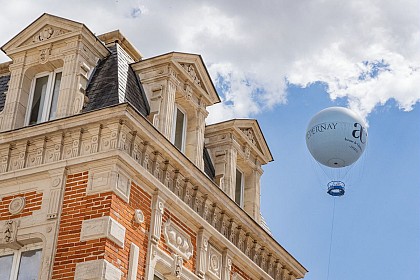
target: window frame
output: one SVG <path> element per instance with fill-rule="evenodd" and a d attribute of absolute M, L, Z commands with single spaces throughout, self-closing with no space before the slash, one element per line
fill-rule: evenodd
<path fill-rule="evenodd" d="M 53 99 L 54 87 L 56 80 L 56 75 L 59 73 L 63 73 L 63 68 L 58 68 L 53 71 L 44 71 L 36 74 L 33 78 L 31 83 L 30 92 L 28 99 L 28 104 L 26 109 L 25 118 L 25 126 L 39 124 L 50 120 L 50 116 L 52 103 Z M 41 120 L 38 122 L 33 124 L 29 124 L 32 111 L 32 108 L 35 91 L 36 84 L 37 78 L 48 77 L 47 86 L 45 93 L 44 107 L 42 108 L 41 115 Z M 58 92 L 58 97 L 60 93 L 61 83 Z"/>
<path fill-rule="evenodd" d="M 245 174 L 240 168 L 236 167 L 235 176 L 235 181 L 234 198 L 234 202 L 242 208 L 244 207 L 244 199 L 245 183 L 244 185 L 245 178 Z M 240 194 L 240 199 L 239 204 L 236 200 L 236 192 L 238 184 L 237 183 L 238 175 L 237 177 L 238 171 L 241 175 Z"/>
<path fill-rule="evenodd" d="M 184 153 L 185 151 L 186 144 L 187 124 L 187 115 L 184 109 L 177 104 L 175 104 L 174 117 L 173 122 L 173 126 L 172 133 L 171 142 L 174 146 L 178 148 L 175 144 L 176 135 L 177 129 L 177 123 L 178 109 L 184 116 L 183 121 L 182 134 L 182 138 L 181 149 L 179 149 L 180 151 Z"/>
<path fill-rule="evenodd" d="M 21 261 L 21 257 L 22 253 L 29 251 L 37 250 L 41 250 L 40 266 L 38 272 L 38 279 L 42 269 L 43 249 L 42 242 L 38 242 L 40 243 L 34 243 L 28 244 L 24 246 L 19 249 L 4 248 L 0 249 L 0 257 L 9 255 L 13 255 L 12 265 L 10 273 L 10 280 L 14 280 L 17 279 Z"/>

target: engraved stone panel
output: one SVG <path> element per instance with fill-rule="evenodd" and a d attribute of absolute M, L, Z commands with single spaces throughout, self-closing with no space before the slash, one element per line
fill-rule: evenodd
<path fill-rule="evenodd" d="M 95 260 L 78 263 L 76 266 L 74 279 L 77 280 L 120 280 L 122 276 L 122 272 L 116 267 L 107 261 L 103 259 L 99 260 Z"/>
<path fill-rule="evenodd" d="M 105 192 L 113 191 L 127 203 L 129 200 L 131 181 L 130 178 L 121 171 L 101 170 L 92 170 L 89 174 L 89 178 L 87 192 L 88 195 Z"/>
<path fill-rule="evenodd" d="M 108 215 L 103 217 L 88 220 L 84 220 L 82 223 L 81 235 L 80 240 L 83 241 L 91 240 L 106 237 L 113 241 L 122 248 L 124 246 L 125 232 L 125 228 L 120 224 L 110 217 Z"/>

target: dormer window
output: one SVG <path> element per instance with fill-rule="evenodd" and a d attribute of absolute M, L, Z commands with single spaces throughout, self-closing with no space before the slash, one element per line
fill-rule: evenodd
<path fill-rule="evenodd" d="M 244 187 L 244 178 L 243 174 L 240 170 L 236 169 L 236 174 L 235 193 L 235 202 L 241 207 L 243 207 Z"/>
<path fill-rule="evenodd" d="M 56 71 L 49 73 L 44 73 L 36 75 L 33 81 L 31 91 L 29 98 L 29 102 L 27 110 L 26 119 L 26 124 L 29 125 L 35 124 L 55 119 L 56 118 L 58 99 L 59 94 L 62 75 L 62 71 Z"/>
<path fill-rule="evenodd" d="M 174 127 L 172 141 L 175 146 L 176 147 L 182 152 L 186 151 L 185 150 L 185 145 L 186 125 L 186 116 L 184 112 L 178 107 L 176 107 L 175 112 L 174 123 Z"/>

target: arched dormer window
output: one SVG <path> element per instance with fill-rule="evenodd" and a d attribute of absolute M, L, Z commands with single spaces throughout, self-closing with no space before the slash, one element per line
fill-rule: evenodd
<path fill-rule="evenodd" d="M 62 75 L 61 68 L 52 72 L 43 72 L 36 75 L 32 81 L 31 89 L 30 91 L 26 113 L 25 122 L 26 125 L 31 125 L 55 119 L 56 118 L 58 99 L 60 90 L 61 80 Z"/>

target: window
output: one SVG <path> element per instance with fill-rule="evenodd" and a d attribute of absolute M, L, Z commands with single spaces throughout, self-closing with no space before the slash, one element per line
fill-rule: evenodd
<path fill-rule="evenodd" d="M 186 120 L 185 114 L 180 108 L 176 107 L 175 113 L 174 126 L 173 137 L 172 141 L 176 148 L 177 147 L 182 153 L 185 149 Z"/>
<path fill-rule="evenodd" d="M 41 256 L 42 252 L 41 245 L 27 245 L 18 250 L 6 249 L 0 249 L 0 280 L 27 280 L 38 279 L 38 275 L 40 270 L 41 262 Z"/>
<path fill-rule="evenodd" d="M 243 207 L 243 200 L 244 186 L 243 177 L 243 173 L 237 169 L 236 170 L 236 176 L 235 195 L 235 202 L 241 207 Z"/>
<path fill-rule="evenodd" d="M 28 105 L 26 117 L 26 124 L 30 125 L 55 119 L 57 110 L 58 99 L 62 75 L 62 72 L 55 71 L 55 72 L 38 75 L 34 79 Z"/>

